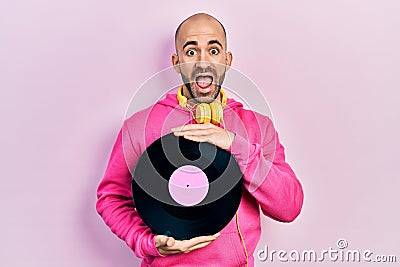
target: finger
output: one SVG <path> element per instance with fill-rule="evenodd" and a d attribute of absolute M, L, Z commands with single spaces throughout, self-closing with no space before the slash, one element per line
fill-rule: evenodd
<path fill-rule="evenodd" d="M 206 242 L 200 243 L 187 249 L 184 253 L 187 253 L 201 248 L 205 247 L 211 243 L 213 241 L 210 241 Z"/>
<path fill-rule="evenodd" d="M 192 247 L 197 245 L 201 243 L 214 241 L 216 238 L 215 236 L 211 235 L 209 236 L 201 236 L 193 238 L 189 240 L 187 245 L 188 247 Z"/>
<path fill-rule="evenodd" d="M 165 246 L 167 243 L 168 237 L 163 235 L 158 235 L 154 237 L 154 242 L 156 246 L 156 247 Z"/>
<path fill-rule="evenodd" d="M 164 255 L 168 255 L 182 253 L 180 250 L 168 250 L 161 248 L 157 248 L 160 253 L 160 254 Z"/>
<path fill-rule="evenodd" d="M 217 238 L 218 237 L 222 234 L 219 232 L 213 235 L 213 236 Z"/>
<path fill-rule="evenodd" d="M 202 248 L 208 245 L 215 240 L 220 236 L 220 233 L 218 233 L 213 235 L 207 236 L 203 236 L 194 238 L 188 241 L 192 242 L 189 244 L 188 251 L 192 251 L 197 249 Z"/>
<path fill-rule="evenodd" d="M 171 128 L 171 132 L 179 132 L 184 130 L 186 125 L 182 125 L 182 126 Z"/>
<path fill-rule="evenodd" d="M 177 246 L 173 247 L 161 246 L 163 247 L 159 247 L 158 249 L 168 252 L 182 252 L 182 250 L 186 250 L 186 247 L 179 247 Z"/>
<path fill-rule="evenodd" d="M 175 243 L 174 245 L 170 247 L 166 246 L 162 246 L 158 248 L 161 254 L 168 254 L 185 253 L 189 252 L 193 250 L 201 248 L 206 246 L 213 241 L 219 236 L 219 233 L 218 233 L 214 235 L 206 236 L 196 237 L 189 240 L 175 240 L 174 239 Z"/>
<path fill-rule="evenodd" d="M 173 247 L 175 243 L 175 239 L 172 237 L 168 237 L 168 239 L 166 243 L 167 246 L 169 247 Z"/>
<path fill-rule="evenodd" d="M 205 242 L 199 243 L 193 246 L 182 246 L 178 248 L 172 249 L 168 247 L 166 247 L 158 248 L 161 254 L 172 254 L 183 253 L 187 253 L 194 250 L 202 248 L 210 244 L 213 241 L 209 241 Z"/>
<path fill-rule="evenodd" d="M 206 236 L 196 237 L 189 240 L 176 240 L 174 245 L 172 246 L 166 246 L 162 247 L 162 249 L 167 250 L 171 250 L 171 251 L 175 250 L 179 250 L 183 251 L 190 247 L 194 246 L 200 243 L 212 241 L 216 239 L 216 237 L 212 235 L 210 236 Z"/>
<path fill-rule="evenodd" d="M 161 247 L 157 248 L 159 251 L 162 250 L 164 254 L 168 254 L 185 253 L 188 249 L 188 247 L 186 246 L 175 246 L 174 248 L 168 247 Z"/>
<path fill-rule="evenodd" d="M 202 124 L 187 124 L 182 126 L 176 127 L 171 129 L 172 132 L 185 131 L 196 130 L 201 129 L 212 128 L 214 125 L 210 123 L 206 123 Z"/>
<path fill-rule="evenodd" d="M 183 241 L 176 240 L 175 244 L 172 246 L 161 246 L 157 249 L 160 249 L 166 252 L 172 252 L 181 253 L 186 250 L 187 250 L 188 247 L 186 243 Z"/>
<path fill-rule="evenodd" d="M 182 136 L 187 134 L 190 135 L 210 135 L 214 133 L 215 131 L 212 129 L 193 129 L 191 130 L 182 131 L 178 132 L 174 132 L 174 135 L 178 136 Z"/>
<path fill-rule="evenodd" d="M 170 237 L 162 235 L 158 235 L 156 236 L 155 236 L 154 240 L 156 247 L 171 246 L 173 246 L 175 243 L 175 239 L 172 237 Z"/>

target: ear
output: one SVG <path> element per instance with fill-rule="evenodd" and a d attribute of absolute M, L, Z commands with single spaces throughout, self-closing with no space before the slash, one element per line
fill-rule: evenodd
<path fill-rule="evenodd" d="M 179 58 L 177 54 L 172 54 L 172 59 L 171 57 L 172 63 L 172 64 L 174 68 L 177 73 L 180 73 Z"/>
<path fill-rule="evenodd" d="M 227 52 L 226 53 L 226 63 L 225 63 L 227 67 L 226 70 L 230 70 L 229 69 L 232 63 L 233 57 L 231 52 L 229 51 Z"/>

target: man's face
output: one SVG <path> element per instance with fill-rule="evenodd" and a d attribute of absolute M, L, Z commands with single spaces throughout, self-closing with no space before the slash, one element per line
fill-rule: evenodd
<path fill-rule="evenodd" d="M 186 21 L 182 26 L 177 37 L 176 44 L 177 54 L 173 55 L 172 60 L 176 70 L 181 74 L 184 83 L 188 91 L 190 98 L 194 98 L 198 102 L 212 102 L 218 96 L 220 88 L 224 79 L 226 70 L 231 65 L 232 56 L 230 52 L 226 52 L 226 40 L 224 32 L 221 26 L 217 21 L 207 18 L 197 18 Z"/>

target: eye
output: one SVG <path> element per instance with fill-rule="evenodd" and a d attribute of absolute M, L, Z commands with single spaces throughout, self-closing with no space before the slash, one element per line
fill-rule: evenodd
<path fill-rule="evenodd" d="M 186 55 L 191 56 L 193 56 L 197 54 L 196 50 L 192 49 L 189 49 L 186 53 Z"/>
<path fill-rule="evenodd" d="M 211 50 L 210 48 L 210 53 L 213 55 L 217 55 L 219 52 L 220 51 L 216 48 L 212 48 Z"/>

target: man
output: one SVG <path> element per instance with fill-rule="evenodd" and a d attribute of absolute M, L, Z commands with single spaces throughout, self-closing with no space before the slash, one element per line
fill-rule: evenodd
<path fill-rule="evenodd" d="M 230 98 L 225 100 L 221 87 L 225 74 L 232 62 L 232 53 L 228 51 L 225 29 L 218 20 L 208 14 L 200 13 L 188 18 L 179 25 L 175 35 L 176 54 L 172 54 L 172 62 L 175 69 L 182 77 L 184 84 L 178 91 L 193 105 L 217 101 L 225 102 L 223 112 L 223 122 L 214 124 L 210 123 L 198 124 L 191 120 L 192 114 L 185 104 L 181 106 L 176 94 L 169 94 L 162 100 L 145 110 L 136 113 L 126 120 L 114 146 L 106 173 L 98 188 L 97 210 L 111 230 L 128 244 L 137 256 L 144 259 L 141 266 L 254 266 L 253 253 L 260 237 L 260 208 L 264 215 L 279 221 L 286 222 L 292 221 L 299 215 L 303 201 L 303 193 L 301 185 L 290 167 L 285 161 L 284 150 L 270 119 L 260 114 L 243 108 L 242 104 Z M 169 131 L 195 142 L 209 142 L 232 153 L 238 162 L 243 174 L 244 186 L 243 195 L 237 213 L 222 231 L 214 235 L 197 237 L 190 240 L 175 240 L 174 238 L 155 234 L 145 225 L 135 210 L 131 195 L 131 173 L 139 157 L 150 144 Z"/>

